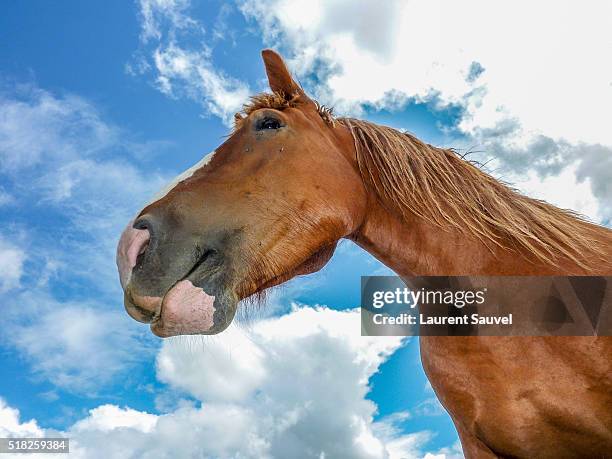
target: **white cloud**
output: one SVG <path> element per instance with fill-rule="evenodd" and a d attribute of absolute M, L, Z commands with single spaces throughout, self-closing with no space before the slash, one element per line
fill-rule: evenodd
<path fill-rule="evenodd" d="M 65 432 L 71 439 L 71 453 L 75 458 L 138 457 L 300 458 L 415 458 L 427 455 L 424 449 L 433 435 L 428 432 L 405 433 L 411 415 L 402 412 L 374 422 L 377 405 L 365 398 L 368 391 L 368 380 L 402 343 L 399 337 L 360 337 L 360 317 L 357 311 L 340 312 L 321 307 L 297 307 L 287 315 L 252 323 L 246 330 L 232 325 L 227 333 L 212 337 L 181 337 L 165 341 L 157 360 L 158 377 L 170 385 L 169 389 L 183 391 L 199 400 L 202 405 L 180 404 L 164 414 L 156 415 L 113 405 L 104 405 L 94 409 Z M 12 410 L 12 430 L 21 425 Z"/>
<path fill-rule="evenodd" d="M 10 92 L 0 91 L 0 171 L 9 172 L 31 167 L 46 161 L 62 161 L 86 156 L 102 151 L 117 141 L 117 130 L 103 122 L 95 109 L 82 98 L 69 94 L 62 97 L 57 97 L 48 92 L 31 85 L 26 84 L 12 87 Z"/>
<path fill-rule="evenodd" d="M 172 173 L 166 176 L 153 172 L 146 173 L 135 164 L 124 160 L 109 159 L 105 160 L 84 158 L 59 164 L 34 182 L 41 195 L 40 199 L 46 205 L 62 215 L 64 219 L 64 230 L 69 231 L 72 237 L 64 239 L 59 250 L 54 250 L 44 241 L 45 247 L 65 271 L 70 270 L 88 278 L 99 286 L 116 295 L 120 292 L 114 260 L 117 241 L 125 225 L 150 197 L 168 181 Z"/>
<path fill-rule="evenodd" d="M 43 435 L 43 430 L 38 425 L 34 419 L 26 422 L 20 422 L 20 414 L 18 410 L 8 406 L 4 399 L 0 398 L 0 437 L 16 436 L 25 437 L 31 436 L 38 437 Z"/>
<path fill-rule="evenodd" d="M 162 29 L 167 22 L 175 29 L 187 29 L 191 27 L 197 26 L 197 23 L 186 14 L 191 2 L 188 0 L 140 0 L 141 28 L 141 40 L 146 41 L 154 39 L 158 40 L 162 38 L 163 33 Z"/>
<path fill-rule="evenodd" d="M 385 444 L 389 459 L 399 459 L 417 457 L 422 457 L 421 449 L 423 444 L 430 440 L 433 436 L 430 432 L 424 431 L 402 435 L 402 426 L 412 417 L 410 413 L 406 412 L 399 412 L 385 417 L 373 424 L 373 431 L 378 438 Z"/>
<path fill-rule="evenodd" d="M 13 347 L 31 364 L 32 374 L 37 377 L 42 377 L 57 386 L 75 392 L 92 394 L 134 365 L 145 355 L 153 356 L 153 348 L 145 345 L 148 338 L 145 331 L 135 323 L 128 322 L 123 311 L 117 309 L 107 310 L 107 306 L 89 302 L 62 302 L 34 288 L 34 292 L 25 291 L 2 301 L 3 314 L 0 322 L 4 331 L 2 338 L 3 344 Z"/>
<path fill-rule="evenodd" d="M 508 161 L 498 163 L 509 171 L 519 163 L 531 165 L 547 155 L 559 156 L 562 161 L 554 175 L 569 164 L 577 163 L 578 181 L 590 177 L 593 196 L 599 200 L 599 207 L 590 204 L 582 208 L 604 222 L 612 217 L 610 208 L 609 175 L 591 166 L 612 156 L 612 131 L 608 127 L 612 114 L 612 32 L 612 3 L 604 1 L 589 2 L 589 7 L 569 1 L 514 2 L 502 5 L 481 0 L 462 2 L 425 1 L 401 2 L 352 2 L 345 0 L 302 2 L 298 0 L 275 0 L 264 4 L 251 0 L 244 0 L 239 3 L 244 14 L 258 23 L 267 42 L 289 55 L 292 67 L 322 102 L 336 106 L 340 112 L 361 114 L 364 102 L 380 108 L 396 109 L 411 101 L 428 101 L 438 108 L 453 104 L 464 108 L 458 128 L 468 141 L 491 156 L 504 156 Z M 597 161 L 585 152 L 599 145 Z"/>
<path fill-rule="evenodd" d="M 107 212 L 133 212 L 166 179 L 155 173 L 144 174 L 129 160 L 133 152 L 136 157 L 153 148 L 166 148 L 167 142 L 153 141 L 142 143 L 136 142 L 114 125 L 103 119 L 97 109 L 89 102 L 73 94 L 56 95 L 30 84 L 22 84 L 0 90 L 0 175 L 7 185 L 0 189 L 0 204 L 44 201 L 71 207 L 71 214 L 76 210 L 89 213 L 89 218 L 101 211 L 100 206 L 105 205 L 103 222 L 111 220 Z M 118 161 L 116 152 L 128 153 L 127 158 Z"/>
<path fill-rule="evenodd" d="M 185 338 L 165 343 L 157 358 L 157 370 L 159 379 L 202 400 L 240 401 L 249 396 L 261 385 L 266 375 L 264 363 L 265 353 L 245 334 L 234 326 L 223 333 L 222 339 L 205 338 L 195 346 L 189 344 L 194 338 Z"/>
<path fill-rule="evenodd" d="M 98 284 L 104 283 L 104 287 L 117 287 L 115 267 L 113 262 L 116 241 L 123 227 L 133 214 L 168 178 L 154 172 L 144 172 L 135 160 L 147 150 L 167 147 L 167 142 L 153 141 L 141 143 L 135 141 L 126 133 L 104 119 L 93 105 L 80 97 L 69 94 L 58 96 L 28 83 L 4 89 L 0 94 L 0 176 L 7 185 L 0 190 L 0 203 L 16 203 L 37 213 L 40 205 L 45 207 L 45 216 L 52 212 L 61 222 L 61 238 L 57 240 L 58 225 L 47 225 L 42 220 L 34 218 L 22 225 L 31 236 L 31 244 L 38 257 L 44 259 L 58 270 L 66 269 L 94 276 Z M 13 279 L 20 269 L 21 264 L 7 256 L 4 262 L 13 266 Z M 36 227 L 45 226 L 39 235 L 35 233 Z M 118 153 L 124 154 L 122 159 L 118 159 Z M 5 222 L 19 226 L 15 221 Z"/>
<path fill-rule="evenodd" d="M 0 233 L 0 293 L 3 293 L 20 286 L 20 282 L 23 272 L 23 266 L 26 259 L 25 251 L 16 245 L 6 240 L 5 236 Z"/>
<path fill-rule="evenodd" d="M 90 431 L 109 432 L 116 429 L 125 428 L 134 429 L 146 433 L 151 432 L 157 423 L 157 416 L 128 408 L 123 408 L 108 404 L 102 405 L 89 411 L 89 416 L 76 422 L 72 427 L 72 431 L 77 432 Z"/>
<path fill-rule="evenodd" d="M 0 127 L 0 173 L 17 193 L 19 202 L 36 207 L 36 203 L 44 203 L 46 209 L 62 214 L 64 220 L 64 232 L 77 233 L 81 236 L 77 243 L 84 247 L 83 236 L 98 245 L 102 241 L 106 242 L 106 251 L 99 254 L 110 260 L 114 255 L 114 243 L 122 227 L 137 208 L 167 179 L 156 173 L 145 173 L 128 159 L 118 160 L 113 153 L 130 149 L 138 152 L 158 146 L 159 142 L 140 144 L 130 139 L 119 129 L 102 119 L 95 107 L 81 98 L 71 95 L 60 97 L 31 85 L 15 86 L 12 94 L 4 93 L 1 114 L 4 123 Z M 72 251 L 69 266 L 86 257 L 77 257 Z"/>
<path fill-rule="evenodd" d="M 536 4 L 526 1 L 497 6 L 484 0 L 450 3 L 441 1 L 387 2 L 382 6 L 375 1 L 357 3 L 344 0 L 309 2 L 278 0 L 264 4 L 248 0 L 242 2 L 242 12 L 258 21 L 269 41 L 291 50 L 296 63 L 311 63 L 315 58 L 327 60 L 334 64 L 330 77 L 326 79 L 335 102 L 378 102 L 388 91 L 400 91 L 408 97 L 429 97 L 435 92 L 443 103 L 464 102 L 476 85 L 486 88 L 486 94 L 470 100 L 464 130 L 495 126 L 499 118 L 508 113 L 519 118 L 525 128 L 541 131 L 548 135 L 567 139 L 612 144 L 612 135 L 605 122 L 612 116 L 612 65 L 607 57 L 612 51 L 611 33 L 612 7 L 609 2 L 591 2 L 588 9 L 572 2 L 543 1 Z M 474 82 L 466 81 L 473 62 L 479 63 L 485 70 Z M 301 69 L 311 71 L 302 64 Z"/>
<path fill-rule="evenodd" d="M 253 323 L 245 331 L 234 326 L 219 336 L 203 338 L 181 338 L 165 343 L 158 356 L 158 372 L 160 379 L 204 401 L 204 408 L 219 404 L 234 406 L 258 419 L 256 435 L 267 444 L 271 457 L 317 457 L 323 452 L 329 457 L 385 457 L 383 444 L 372 434 L 372 419 L 376 406 L 365 398 L 368 380 L 381 364 L 401 343 L 401 338 L 374 339 L 360 336 L 358 312 L 341 312 L 323 308 L 297 308 L 287 315 Z"/>
<path fill-rule="evenodd" d="M 128 66 L 131 73 L 147 73 L 153 68 L 155 73 L 155 85 L 163 93 L 172 97 L 187 97 L 200 103 L 207 113 L 221 118 L 227 126 L 231 125 L 234 113 L 238 111 L 249 96 L 249 89 L 246 84 L 227 75 L 213 64 L 211 48 L 203 43 L 204 30 L 198 21 L 189 16 L 191 2 L 187 0 L 140 0 L 141 38 L 143 49 L 136 54 L 135 63 Z M 220 31 L 213 31 L 213 38 L 218 38 Z"/>
<path fill-rule="evenodd" d="M 197 51 L 189 50 L 181 47 L 176 42 L 172 42 L 168 45 L 159 47 L 154 51 L 153 60 L 158 73 L 157 80 L 157 87 L 163 92 L 170 96 L 184 95 L 200 102 L 209 113 L 222 119 L 226 125 L 230 125 L 234 114 L 238 111 L 249 96 L 248 85 L 227 76 L 213 66 L 209 50 L 205 48 Z"/>

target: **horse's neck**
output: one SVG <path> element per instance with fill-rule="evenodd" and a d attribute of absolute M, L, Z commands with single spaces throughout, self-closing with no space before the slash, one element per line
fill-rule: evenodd
<path fill-rule="evenodd" d="M 416 216 L 410 221 L 402 220 L 386 209 L 373 198 L 366 218 L 357 232 L 350 238 L 402 277 L 414 275 L 549 275 L 575 272 L 575 268 L 568 266 L 546 266 L 534 264 L 519 254 L 505 249 L 490 249 L 481 240 L 467 238 L 458 232 L 451 230 L 445 231 Z"/>

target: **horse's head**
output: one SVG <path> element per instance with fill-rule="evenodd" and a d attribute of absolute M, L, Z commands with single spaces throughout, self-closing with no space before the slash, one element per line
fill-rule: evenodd
<path fill-rule="evenodd" d="M 290 75 L 281 57 L 273 51 L 263 51 L 263 57 L 272 94 L 257 96 L 236 119 L 236 129 L 216 151 L 178 178 L 165 194 L 146 206 L 126 228 L 119 243 L 117 259 L 127 312 L 137 320 L 150 323 L 154 333 L 163 337 L 181 334 L 215 334 L 226 328 L 233 318 L 240 301 L 291 278 L 318 270 L 329 260 L 339 239 L 354 232 L 365 215 L 366 194 L 353 154 L 353 139 L 346 128 L 335 125 L 329 113 L 308 97 Z"/>

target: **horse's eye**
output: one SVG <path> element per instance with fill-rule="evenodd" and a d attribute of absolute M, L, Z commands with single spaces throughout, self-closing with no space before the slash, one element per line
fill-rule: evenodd
<path fill-rule="evenodd" d="M 278 119 L 269 117 L 265 118 L 264 118 L 257 123 L 256 129 L 259 130 L 274 130 L 278 129 L 282 127 L 281 123 Z"/>

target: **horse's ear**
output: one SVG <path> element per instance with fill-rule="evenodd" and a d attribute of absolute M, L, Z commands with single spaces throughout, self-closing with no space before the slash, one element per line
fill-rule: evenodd
<path fill-rule="evenodd" d="M 269 83 L 270 89 L 274 92 L 282 93 L 288 96 L 298 94 L 302 96 L 305 96 L 304 92 L 297 82 L 295 82 L 281 56 L 271 49 L 262 50 L 262 55 Z"/>

